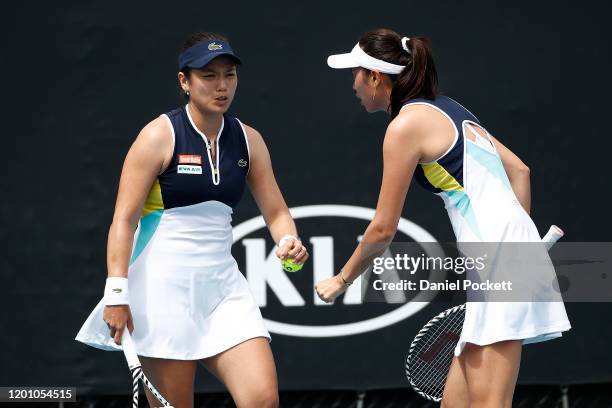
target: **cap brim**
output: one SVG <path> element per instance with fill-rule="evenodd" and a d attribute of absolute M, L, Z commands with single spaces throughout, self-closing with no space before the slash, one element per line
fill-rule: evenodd
<path fill-rule="evenodd" d="M 205 55 L 189 64 L 188 66 L 189 68 L 198 69 L 202 68 L 208 64 L 214 59 L 222 56 L 226 56 L 230 58 L 238 64 L 242 64 L 241 59 L 232 53 L 222 52 L 217 53 L 213 53 Z"/>
<path fill-rule="evenodd" d="M 356 62 L 351 53 L 346 53 L 344 54 L 340 54 L 332 55 L 328 57 L 327 62 L 328 66 L 335 69 L 354 68 L 361 66 Z"/>

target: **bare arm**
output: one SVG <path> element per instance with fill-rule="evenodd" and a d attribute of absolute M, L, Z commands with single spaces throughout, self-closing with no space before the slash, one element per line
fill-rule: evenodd
<path fill-rule="evenodd" d="M 386 248 L 393 239 L 395 234 L 415 168 L 420 158 L 419 142 L 413 131 L 411 122 L 405 118 L 399 118 L 389 125 L 384 139 L 383 150 L 384 165 L 382 182 L 374 217 L 367 228 L 360 243 L 342 270 L 344 274 L 344 279 L 351 282 L 363 272 L 363 262 L 368 260 L 373 254 L 372 252 L 379 252 L 381 248 Z M 372 245 L 372 250 L 364 250 L 364 246 Z"/>
<path fill-rule="evenodd" d="M 272 237 L 277 244 L 284 235 L 298 236 L 295 224 L 276 181 L 273 171 L 270 155 L 266 145 L 261 135 L 257 130 L 245 125 L 250 149 L 250 169 L 247 178 L 248 185 L 261 212 Z M 308 253 L 299 241 L 291 241 L 277 251 L 278 258 L 291 257 L 298 263 L 303 263 L 308 257 Z"/>
<path fill-rule="evenodd" d="M 361 241 L 348 261 L 342 269 L 341 273 L 329 279 L 320 282 L 315 285 L 318 294 L 324 301 L 330 301 L 341 294 L 346 288 L 344 281 L 352 282 L 362 273 L 372 257 L 379 255 L 389 244 L 395 235 L 409 186 L 415 169 L 421 156 L 421 145 L 419 133 L 415 130 L 413 122 L 399 115 L 389 126 L 386 133 L 383 148 L 384 166 L 382 183 L 374 218 L 368 226 Z"/>
<path fill-rule="evenodd" d="M 162 118 L 157 118 L 147 125 L 140 133 L 128 152 L 123 166 L 112 224 L 109 231 L 107 247 L 107 259 L 108 277 L 117 277 L 128 278 L 128 265 L 133 243 L 133 236 L 146 198 L 155 179 L 169 163 L 172 153 L 171 131 L 166 119 Z M 134 329 L 129 305 L 120 305 L 108 306 L 104 308 L 103 318 L 110 330 L 110 336 L 114 338 L 115 343 L 120 344 L 123 331 L 127 325 L 130 332 Z"/>
<path fill-rule="evenodd" d="M 531 200 L 530 173 L 529 168 L 510 150 L 492 136 L 491 137 L 493 141 L 502 161 L 505 170 L 507 174 L 513 190 L 519 202 L 526 212 L 530 214 Z"/>
<path fill-rule="evenodd" d="M 113 219 L 109 232 L 107 247 L 107 265 L 109 277 L 127 277 L 129 260 L 131 253 L 133 241 L 133 235 L 138 223 L 144 203 L 154 181 L 170 159 L 172 146 L 170 129 L 166 119 L 162 118 L 157 118 L 143 128 L 131 147 L 125 159 L 122 171 Z"/>

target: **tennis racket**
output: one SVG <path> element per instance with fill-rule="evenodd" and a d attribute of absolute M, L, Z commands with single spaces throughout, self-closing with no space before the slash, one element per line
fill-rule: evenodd
<path fill-rule="evenodd" d="M 160 403 L 160 407 L 166 407 L 173 408 L 168 402 L 146 377 L 143 371 L 134 346 L 132 338 L 127 327 L 123 330 L 122 339 L 122 343 L 123 351 L 132 375 L 133 381 L 133 408 L 138 408 L 139 390 L 139 381 L 143 382 L 143 386 L 146 386 Z"/>
<path fill-rule="evenodd" d="M 454 356 L 454 350 L 460 337 L 465 316 L 466 305 L 462 304 L 445 310 L 430 320 L 418 333 L 412 342 L 406 359 L 405 372 L 411 387 L 420 395 L 429 400 L 438 402 L 441 400 L 448 372 Z M 542 240 L 548 251 L 564 234 L 558 226 L 552 226 Z"/>

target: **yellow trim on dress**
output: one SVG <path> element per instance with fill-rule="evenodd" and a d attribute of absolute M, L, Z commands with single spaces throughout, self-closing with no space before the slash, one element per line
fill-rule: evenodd
<path fill-rule="evenodd" d="M 444 191 L 463 191 L 464 189 L 456 179 L 449 173 L 440 164 L 436 163 L 421 164 L 424 174 L 427 179 L 431 185 Z"/>
<path fill-rule="evenodd" d="M 156 179 L 152 186 L 148 196 L 145 202 L 141 216 L 143 217 L 153 212 L 164 209 L 164 206 L 162 198 L 161 189 L 158 179 Z"/>

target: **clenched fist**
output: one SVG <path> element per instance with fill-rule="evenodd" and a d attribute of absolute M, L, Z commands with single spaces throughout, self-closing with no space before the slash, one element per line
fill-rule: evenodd
<path fill-rule="evenodd" d="M 320 299 L 327 303 L 333 302 L 335 298 L 344 293 L 348 286 L 343 281 L 340 275 L 337 275 L 330 278 L 317 282 L 314 287 L 316 292 Z"/>

